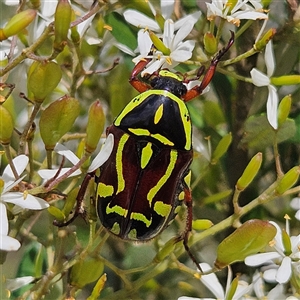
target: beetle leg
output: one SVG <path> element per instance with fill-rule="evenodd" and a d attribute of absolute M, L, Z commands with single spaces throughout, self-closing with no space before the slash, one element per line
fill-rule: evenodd
<path fill-rule="evenodd" d="M 192 199 L 191 190 L 189 187 L 185 187 L 184 190 L 185 195 L 185 199 L 184 200 L 187 207 L 187 211 L 186 224 L 185 230 L 178 238 L 176 242 L 183 241 L 184 248 L 191 259 L 196 265 L 198 269 L 202 272 L 202 270 L 199 263 L 196 258 L 191 251 L 189 246 L 188 245 L 188 241 L 189 233 L 191 232 L 192 228 L 193 211 L 192 210 Z"/>
<path fill-rule="evenodd" d="M 80 189 L 76 198 L 76 205 L 75 210 L 73 215 L 68 221 L 64 222 L 59 222 L 56 220 L 52 221 L 55 226 L 62 227 L 69 225 L 71 223 L 80 215 L 86 220 L 86 212 L 83 206 L 83 202 L 84 196 L 90 181 L 94 176 L 95 174 L 93 171 L 92 173 L 88 173 L 85 177 L 81 185 Z"/>
<path fill-rule="evenodd" d="M 234 42 L 234 34 L 231 30 L 231 37 L 227 45 L 227 46 L 220 50 L 217 54 L 212 60 L 210 65 L 206 73 L 205 74 L 203 79 L 200 85 L 194 87 L 190 90 L 184 95 L 183 100 L 187 102 L 188 101 L 192 99 L 201 94 L 211 81 L 215 73 L 217 65 L 226 52 L 228 51 Z"/>
<path fill-rule="evenodd" d="M 141 93 L 151 89 L 151 86 L 146 83 L 141 81 L 138 77 L 138 76 L 143 70 L 146 66 L 151 60 L 152 59 L 146 59 L 145 57 L 145 59 L 138 62 L 132 71 L 129 81 L 129 82 L 135 89 Z"/>

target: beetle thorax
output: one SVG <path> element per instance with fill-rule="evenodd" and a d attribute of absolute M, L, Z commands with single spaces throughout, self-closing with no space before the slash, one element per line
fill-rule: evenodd
<path fill-rule="evenodd" d="M 162 90 L 166 90 L 170 92 L 180 98 L 184 95 L 186 94 L 187 90 L 186 86 L 180 81 L 172 77 L 166 76 L 156 76 L 158 77 L 154 77 L 151 82 L 151 87 L 152 85 L 153 89 Z"/>

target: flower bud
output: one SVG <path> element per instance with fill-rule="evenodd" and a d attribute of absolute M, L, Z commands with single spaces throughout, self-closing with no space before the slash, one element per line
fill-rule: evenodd
<path fill-rule="evenodd" d="M 162 247 L 154 258 L 153 261 L 157 263 L 162 261 L 169 255 L 174 251 L 176 244 L 176 242 L 177 238 L 172 238 Z"/>
<path fill-rule="evenodd" d="M 257 41 L 253 47 L 254 49 L 258 51 L 262 51 L 266 46 L 269 41 L 273 38 L 276 33 L 276 29 L 274 28 L 270 28 L 259 41 Z"/>
<path fill-rule="evenodd" d="M 57 51 L 61 52 L 63 49 L 65 45 L 67 38 L 68 31 L 70 27 L 71 20 L 72 14 L 72 9 L 68 0 L 59 0 L 59 1 L 56 8 L 55 14 L 54 27 L 55 25 L 54 33 L 55 37 L 54 42 L 54 49 Z"/>
<path fill-rule="evenodd" d="M 232 194 L 232 190 L 231 189 L 210 195 L 206 197 L 202 200 L 203 202 L 203 204 L 207 204 L 216 203 L 226 198 Z"/>
<path fill-rule="evenodd" d="M 292 246 L 290 237 L 286 231 L 284 230 L 282 230 L 282 240 L 284 248 L 284 253 L 287 257 L 288 256 L 292 254 Z"/>
<path fill-rule="evenodd" d="M 0 106 L 0 143 L 4 145 L 6 145 L 10 143 L 11 137 L 13 133 L 14 128 L 14 124 L 13 119 L 11 115 L 7 109 L 1 105 Z"/>
<path fill-rule="evenodd" d="M 204 34 L 204 48 L 206 52 L 210 55 L 211 55 L 217 52 L 218 48 L 217 45 L 217 41 L 215 37 L 212 33 L 208 32 Z"/>
<path fill-rule="evenodd" d="M 163 32 L 164 28 L 165 19 L 161 13 L 156 12 L 155 19 L 157 23 Z"/>
<path fill-rule="evenodd" d="M 61 80 L 62 75 L 61 70 L 58 64 L 52 61 L 50 62 L 34 62 L 29 69 L 28 80 L 28 87 L 29 93 L 32 93 L 34 97 L 34 101 L 39 103 L 43 102 L 46 97 L 51 93 Z"/>
<path fill-rule="evenodd" d="M 218 247 L 217 252 L 217 258 L 215 262 L 215 266 L 219 269 L 221 269 L 232 263 L 239 261 L 243 261 L 246 257 L 250 255 L 255 254 L 267 246 L 270 241 L 275 237 L 277 230 L 275 226 L 268 222 L 256 219 L 254 219 L 246 222 L 221 242 Z"/>
<path fill-rule="evenodd" d="M 102 291 L 107 280 L 107 277 L 105 273 L 98 279 L 98 280 L 96 284 L 93 289 L 93 290 L 91 294 L 87 299 L 88 300 L 95 300 L 99 299 L 101 291 Z"/>
<path fill-rule="evenodd" d="M 276 189 L 277 194 L 281 195 L 282 194 L 294 185 L 297 181 L 299 177 L 300 172 L 300 168 L 299 166 L 295 166 L 286 173 L 280 180 Z"/>
<path fill-rule="evenodd" d="M 74 208 L 74 207 L 79 190 L 79 187 L 78 187 L 74 189 L 68 194 L 68 195 L 66 199 L 65 204 L 62 210 L 62 212 L 64 215 L 65 216 L 69 216 L 71 212 Z"/>
<path fill-rule="evenodd" d="M 201 219 L 197 220 L 194 220 L 192 223 L 192 227 L 193 229 L 198 231 L 203 230 L 205 230 L 212 227 L 214 225 L 211 220 L 205 219 Z"/>
<path fill-rule="evenodd" d="M 1 41 L 8 38 L 9 37 L 17 34 L 27 27 L 34 19 L 37 13 L 36 11 L 32 9 L 28 9 L 28 10 L 23 11 L 15 15 L 11 18 L 3 29 L 1 34 L 0 35 L 0 41 Z"/>
<path fill-rule="evenodd" d="M 56 144 L 62 136 L 70 130 L 75 120 L 78 116 L 80 112 L 80 105 L 78 100 L 69 96 L 65 96 L 60 99 L 54 102 L 47 107 L 41 114 L 39 125 L 40 125 L 40 130 L 41 136 L 45 145 L 46 150 L 53 150 Z"/>
<path fill-rule="evenodd" d="M 60 223 L 60 222 L 64 222 L 66 218 L 65 214 L 58 208 L 54 206 L 49 206 L 47 210 L 55 219 L 56 221 Z"/>
<path fill-rule="evenodd" d="M 279 104 L 278 109 L 278 124 L 279 126 L 283 124 L 286 120 L 290 112 L 291 107 L 292 99 L 291 95 L 288 95 L 284 97 Z"/>
<path fill-rule="evenodd" d="M 100 101 L 95 101 L 90 107 L 89 111 L 88 122 L 86 130 L 86 134 L 85 147 L 86 152 L 91 153 L 95 150 L 98 144 L 100 138 L 103 132 L 104 127 L 105 123 L 105 117 L 102 106 L 101 107 Z"/>
<path fill-rule="evenodd" d="M 76 286 L 78 288 L 82 288 L 86 285 L 99 279 L 99 278 L 103 272 L 104 268 L 104 266 L 103 262 L 96 258 L 88 257 L 84 258 L 86 259 L 80 261 L 73 266 L 70 273 L 70 282 L 72 286 Z"/>
<path fill-rule="evenodd" d="M 211 164 L 216 164 L 219 159 L 220 158 L 227 152 L 228 148 L 230 145 L 232 140 L 232 136 L 231 133 L 229 133 L 222 137 L 222 138 L 218 144 L 212 155 Z"/>
<path fill-rule="evenodd" d="M 260 152 L 258 152 L 250 161 L 244 171 L 242 175 L 238 180 L 236 186 L 236 187 L 239 191 L 243 191 L 253 180 L 254 178 L 257 174 L 261 166 L 262 160 L 262 153 Z"/>
<path fill-rule="evenodd" d="M 229 299 L 234 299 L 234 296 L 236 292 L 238 285 L 238 277 L 235 277 L 231 283 L 229 288 L 227 292 L 226 293 L 226 298 Z"/>
<path fill-rule="evenodd" d="M 295 85 L 300 84 L 300 75 L 282 75 L 284 76 L 275 77 L 271 77 L 270 80 L 273 85 L 281 86 L 284 85 Z"/>
<path fill-rule="evenodd" d="M 160 51 L 165 55 L 170 55 L 170 49 L 166 47 L 160 38 L 151 31 L 149 31 L 149 34 L 150 38 L 154 45 L 156 49 Z"/>
<path fill-rule="evenodd" d="M 71 29 L 71 40 L 72 40 L 74 44 L 79 44 L 80 42 L 80 34 L 78 33 L 77 26 L 73 26 Z M 76 16 L 74 10 L 72 10 L 72 14 L 71 19 L 73 22 L 76 18 Z"/>
<path fill-rule="evenodd" d="M 41 5 L 41 0 L 30 0 L 31 7 L 36 8 L 34 9 L 39 9 Z"/>

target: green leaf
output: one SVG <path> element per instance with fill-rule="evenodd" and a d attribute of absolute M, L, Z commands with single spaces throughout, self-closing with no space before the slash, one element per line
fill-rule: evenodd
<path fill-rule="evenodd" d="M 279 127 L 277 131 L 272 128 L 268 122 L 265 114 L 260 116 L 253 116 L 247 119 L 245 123 L 245 135 L 241 142 L 251 148 L 258 151 L 264 150 L 265 148 L 274 144 L 275 138 L 278 143 L 285 141 L 293 137 L 296 132 L 296 128 L 294 120 L 288 119 Z"/>
<path fill-rule="evenodd" d="M 130 49 L 135 50 L 137 46 L 137 39 L 136 35 L 131 29 L 128 24 L 125 20 L 124 17 L 119 14 L 115 12 L 112 12 L 105 17 L 105 20 L 108 25 L 112 27 L 112 32 L 111 30 L 112 35 L 116 38 L 117 41 L 129 47 Z"/>
<path fill-rule="evenodd" d="M 211 101 L 205 101 L 204 103 L 203 116 L 205 121 L 210 127 L 214 128 L 218 125 L 225 122 L 225 118 L 223 112 L 220 107 L 218 103 Z"/>

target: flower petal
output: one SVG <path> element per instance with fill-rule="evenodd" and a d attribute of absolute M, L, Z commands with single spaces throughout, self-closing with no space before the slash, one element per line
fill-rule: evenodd
<path fill-rule="evenodd" d="M 214 272 L 210 274 L 201 276 L 200 281 L 217 297 L 215 298 L 224 299 L 224 297 L 225 297 L 223 288 Z M 205 272 L 211 269 L 210 265 L 209 265 L 205 263 L 201 263 L 200 265 L 201 269 Z"/>
<path fill-rule="evenodd" d="M 278 107 L 278 100 L 279 102 L 277 91 L 275 87 L 271 85 L 269 85 L 268 88 L 269 92 L 267 102 L 267 117 L 270 124 L 275 130 L 278 128 L 278 119 L 277 115 Z"/>
<path fill-rule="evenodd" d="M 262 253 L 251 255 L 246 257 L 244 261 L 246 265 L 251 266 L 257 266 L 272 260 L 278 258 L 282 257 L 281 256 L 279 253 L 275 252 L 270 252 L 266 253 Z"/>
<path fill-rule="evenodd" d="M 267 69 L 267 73 L 268 77 L 271 77 L 273 75 L 275 67 L 275 62 L 273 49 L 272 44 L 272 40 L 271 40 L 267 43 L 265 51 L 265 61 Z"/>
<path fill-rule="evenodd" d="M 187 21 L 192 22 L 193 22 L 194 25 L 198 20 L 200 17 L 202 13 L 201 11 L 197 11 L 197 12 L 190 14 L 180 19 L 174 23 L 174 27 L 175 31 L 182 27 Z"/>
<path fill-rule="evenodd" d="M 294 197 L 290 203 L 291 208 L 293 208 L 295 210 L 299 210 L 300 208 L 300 197 L 295 197 L 295 199 Z"/>
<path fill-rule="evenodd" d="M 174 39 L 170 48 L 173 49 L 177 48 L 177 47 L 188 35 L 192 30 L 194 26 L 194 23 L 192 21 L 188 21 L 180 28 L 176 34 Z"/>
<path fill-rule="evenodd" d="M 9 236 L 4 235 L 0 235 L 0 250 L 7 251 L 17 251 L 20 247 L 21 245 L 19 241 L 14 238 L 13 238 Z"/>
<path fill-rule="evenodd" d="M 54 149 L 54 151 L 68 159 L 73 165 L 77 164 L 79 162 L 79 158 L 70 150 L 63 145 L 59 143 L 57 143 Z"/>
<path fill-rule="evenodd" d="M 1 236 L 9 234 L 8 233 L 8 223 L 7 212 L 5 204 L 4 204 L 0 202 L 0 234 Z"/>
<path fill-rule="evenodd" d="M 29 161 L 29 158 L 25 155 L 19 155 L 12 160 L 18 174 L 19 175 L 24 171 Z M 3 172 L 2 179 L 6 182 L 13 179 L 14 181 L 15 179 L 15 177 L 10 166 L 11 165 L 7 165 Z"/>
<path fill-rule="evenodd" d="M 161 7 L 162 17 L 163 15 L 164 19 L 166 19 L 170 18 L 173 11 L 174 7 L 175 0 L 169 0 L 167 1 L 161 1 Z"/>
<path fill-rule="evenodd" d="M 88 169 L 88 173 L 95 171 L 98 168 L 106 162 L 109 158 L 112 152 L 114 144 L 114 138 L 113 134 L 109 134 L 107 137 L 105 142 L 102 147 L 100 151 L 94 159 Z"/>
<path fill-rule="evenodd" d="M 253 81 L 253 84 L 259 87 L 264 86 L 268 86 L 270 84 L 270 80 L 268 76 L 263 73 L 255 68 L 253 68 L 250 72 L 251 77 Z"/>
<path fill-rule="evenodd" d="M 13 279 L 6 279 L 5 285 L 6 287 L 9 291 L 13 291 L 26 285 L 30 283 L 35 280 L 35 277 L 31 276 L 23 276 L 25 277 L 20 277 Z"/>
<path fill-rule="evenodd" d="M 276 267 L 265 271 L 263 275 L 263 277 L 266 282 L 275 283 L 276 283 L 276 276 L 278 269 L 277 265 Z"/>
<path fill-rule="evenodd" d="M 164 25 L 163 42 L 166 47 L 170 49 L 171 49 L 172 45 L 172 41 L 174 37 L 174 22 L 170 19 L 169 19 L 165 21 Z"/>
<path fill-rule="evenodd" d="M 160 28 L 157 23 L 152 19 L 141 13 L 137 11 L 132 9 L 128 9 L 123 14 L 126 21 L 131 24 L 137 27 L 142 28 L 147 28 L 154 31 L 159 32 L 161 31 Z"/>
<path fill-rule="evenodd" d="M 138 49 L 140 54 L 145 56 L 148 55 L 149 52 L 151 48 L 152 44 L 152 42 L 149 35 L 148 31 L 146 31 L 142 29 L 138 33 Z"/>
<path fill-rule="evenodd" d="M 39 176 L 45 180 L 48 180 L 54 178 L 57 174 L 57 173 L 59 169 L 59 174 L 60 176 L 64 174 L 70 170 L 72 168 L 62 168 L 60 169 L 56 168 L 54 169 L 42 169 L 38 171 Z M 78 169 L 75 171 L 70 175 L 67 177 L 71 177 L 80 175 L 82 173 L 80 169 Z"/>
<path fill-rule="evenodd" d="M 271 289 L 266 298 L 270 300 L 275 299 L 273 300 L 278 299 L 285 299 L 286 297 L 285 293 L 284 292 L 284 285 L 280 284 L 276 285 L 273 289 Z"/>
<path fill-rule="evenodd" d="M 291 258 L 289 257 L 285 257 L 282 261 L 282 262 L 275 277 L 277 282 L 281 284 L 287 282 L 291 276 L 292 271 L 291 266 Z"/>
<path fill-rule="evenodd" d="M 29 194 L 25 194 L 18 192 L 10 192 L 2 196 L 2 200 L 6 202 L 12 203 L 21 207 L 34 210 L 38 210 L 43 209 L 49 207 L 49 205 L 46 201 L 42 199 Z"/>
<path fill-rule="evenodd" d="M 232 17 L 238 19 L 248 19 L 252 20 L 263 19 L 268 19 L 268 16 L 265 14 L 260 12 L 252 11 L 239 11 L 233 14 L 232 13 Z"/>
<path fill-rule="evenodd" d="M 187 41 L 181 44 L 176 50 L 172 52 L 170 56 L 172 60 L 173 61 L 180 62 L 184 62 L 191 58 L 192 56 L 192 51 L 195 45 L 195 42 L 193 41 Z"/>

